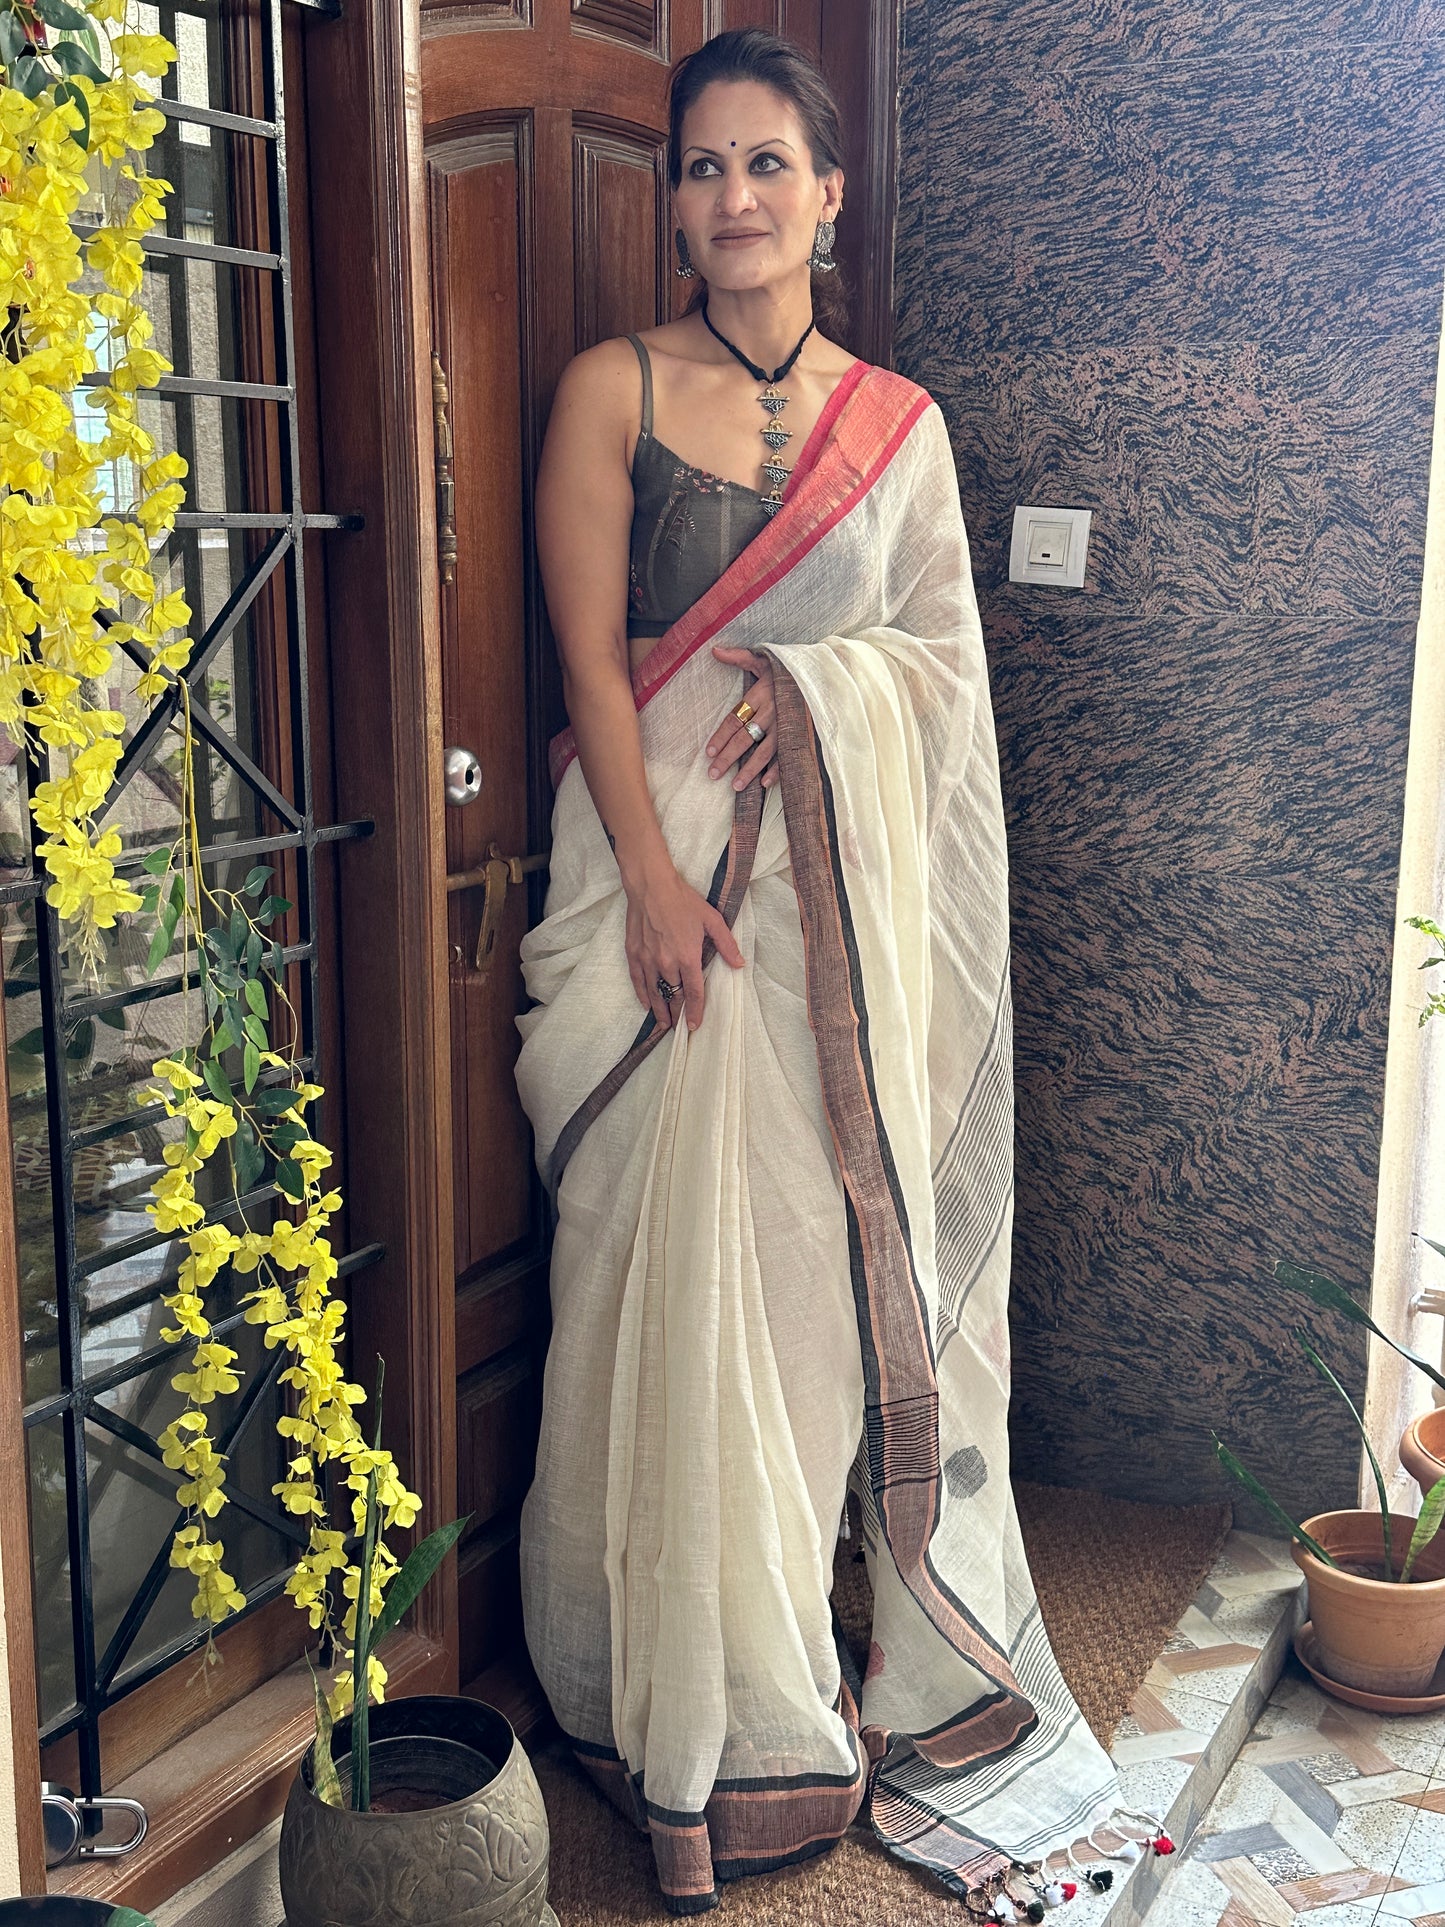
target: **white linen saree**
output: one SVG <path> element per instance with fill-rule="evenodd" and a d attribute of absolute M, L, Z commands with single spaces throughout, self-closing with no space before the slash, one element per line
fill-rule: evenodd
<path fill-rule="evenodd" d="M 792 480 L 783 509 L 641 663 L 633 678 L 651 794 L 674 862 L 729 915 L 747 967 L 709 962 L 704 1022 L 658 1035 L 642 1017 L 624 959 L 625 894 L 568 732 L 554 741 L 555 815 L 546 915 L 522 945 L 529 1009 L 517 1073 L 544 1177 L 561 1169 L 552 1273 L 553 1318 L 538 1465 L 521 1524 L 526 1633 L 540 1680 L 579 1757 L 652 1837 L 664 1897 L 681 1914 L 715 1905 L 717 1880 L 777 1867 L 831 1844 L 864 1805 L 880 1838 L 960 1893 L 1075 1840 L 1114 1807 L 1115 1775 L 1061 1680 L 1039 1613 L 1009 1489 L 1007 1435 L 1012 1116 L 1006 858 L 992 715 L 953 462 L 939 409 L 902 377 L 860 366 L 830 403 L 813 464 Z M 703 746 L 741 685 L 707 646 L 718 640 L 771 655 L 779 720 L 778 789 L 710 780 Z M 829 1610 L 833 1552 L 849 1483 L 860 1497 L 874 1604 L 871 1657 L 859 1696 Z"/>

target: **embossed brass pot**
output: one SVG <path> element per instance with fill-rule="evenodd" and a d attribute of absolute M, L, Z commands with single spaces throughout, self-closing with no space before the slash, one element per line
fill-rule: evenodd
<path fill-rule="evenodd" d="M 308 1751 L 287 1800 L 280 1841 L 280 1883 L 288 1927 L 558 1927 L 546 1899 L 549 1850 L 548 1820 L 532 1766 L 506 1719 L 495 1709 L 467 1699 L 418 1695 L 370 1709 L 372 1812 L 360 1813 L 325 1805 L 314 1792 Z M 343 1788 L 349 1786 L 349 1721 L 342 1721 L 333 1733 L 333 1753 Z"/>

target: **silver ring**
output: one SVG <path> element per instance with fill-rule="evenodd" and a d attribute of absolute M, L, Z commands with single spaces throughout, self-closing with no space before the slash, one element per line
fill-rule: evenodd
<path fill-rule="evenodd" d="M 670 984 L 660 974 L 656 981 L 658 990 L 665 1001 L 669 1001 L 679 993 L 683 986 Z"/>
<path fill-rule="evenodd" d="M 744 725 L 747 732 L 755 743 L 760 743 L 764 740 L 766 732 L 756 721 L 750 719 Z"/>

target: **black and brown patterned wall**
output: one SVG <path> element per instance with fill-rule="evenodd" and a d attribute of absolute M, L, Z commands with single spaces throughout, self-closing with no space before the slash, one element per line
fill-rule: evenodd
<path fill-rule="evenodd" d="M 897 365 L 934 393 L 953 435 L 989 654 L 1011 835 L 1018 1084 L 1014 1452 L 1022 1475 L 1156 1499 L 1215 1497 L 1214 1427 L 1296 1508 L 1352 1503 L 1356 1457 L 1348 1418 L 1294 1352 L 1268 1265 L 1276 1253 L 1319 1264 L 1365 1293 L 1370 1273 L 1412 656 L 1419 605 L 1445 233 L 1445 13 L 1416 0 L 910 0 L 903 25 Z M 1006 560 L 1014 504 L 1085 505 L 1095 513 L 1083 592 L 1008 585 Z M 1340 1376 L 1363 1389 L 1364 1347 L 1324 1326 Z"/>

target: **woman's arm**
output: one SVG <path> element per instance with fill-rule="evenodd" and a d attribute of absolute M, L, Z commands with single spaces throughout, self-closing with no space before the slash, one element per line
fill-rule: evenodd
<path fill-rule="evenodd" d="M 657 989 L 658 977 L 683 985 L 688 1023 L 695 1028 L 703 1013 L 701 952 L 704 935 L 711 935 L 719 953 L 738 968 L 744 961 L 722 915 L 678 875 L 663 837 L 648 787 L 631 681 L 626 626 L 629 551 L 633 498 L 627 453 L 638 410 L 640 378 L 635 354 L 624 340 L 587 350 L 568 367 L 558 386 L 538 474 L 536 504 L 537 539 L 548 609 L 560 653 L 565 700 L 585 781 L 616 856 L 628 902 L 627 951 L 630 974 L 640 1002 L 666 1027 L 673 1013 Z"/>

